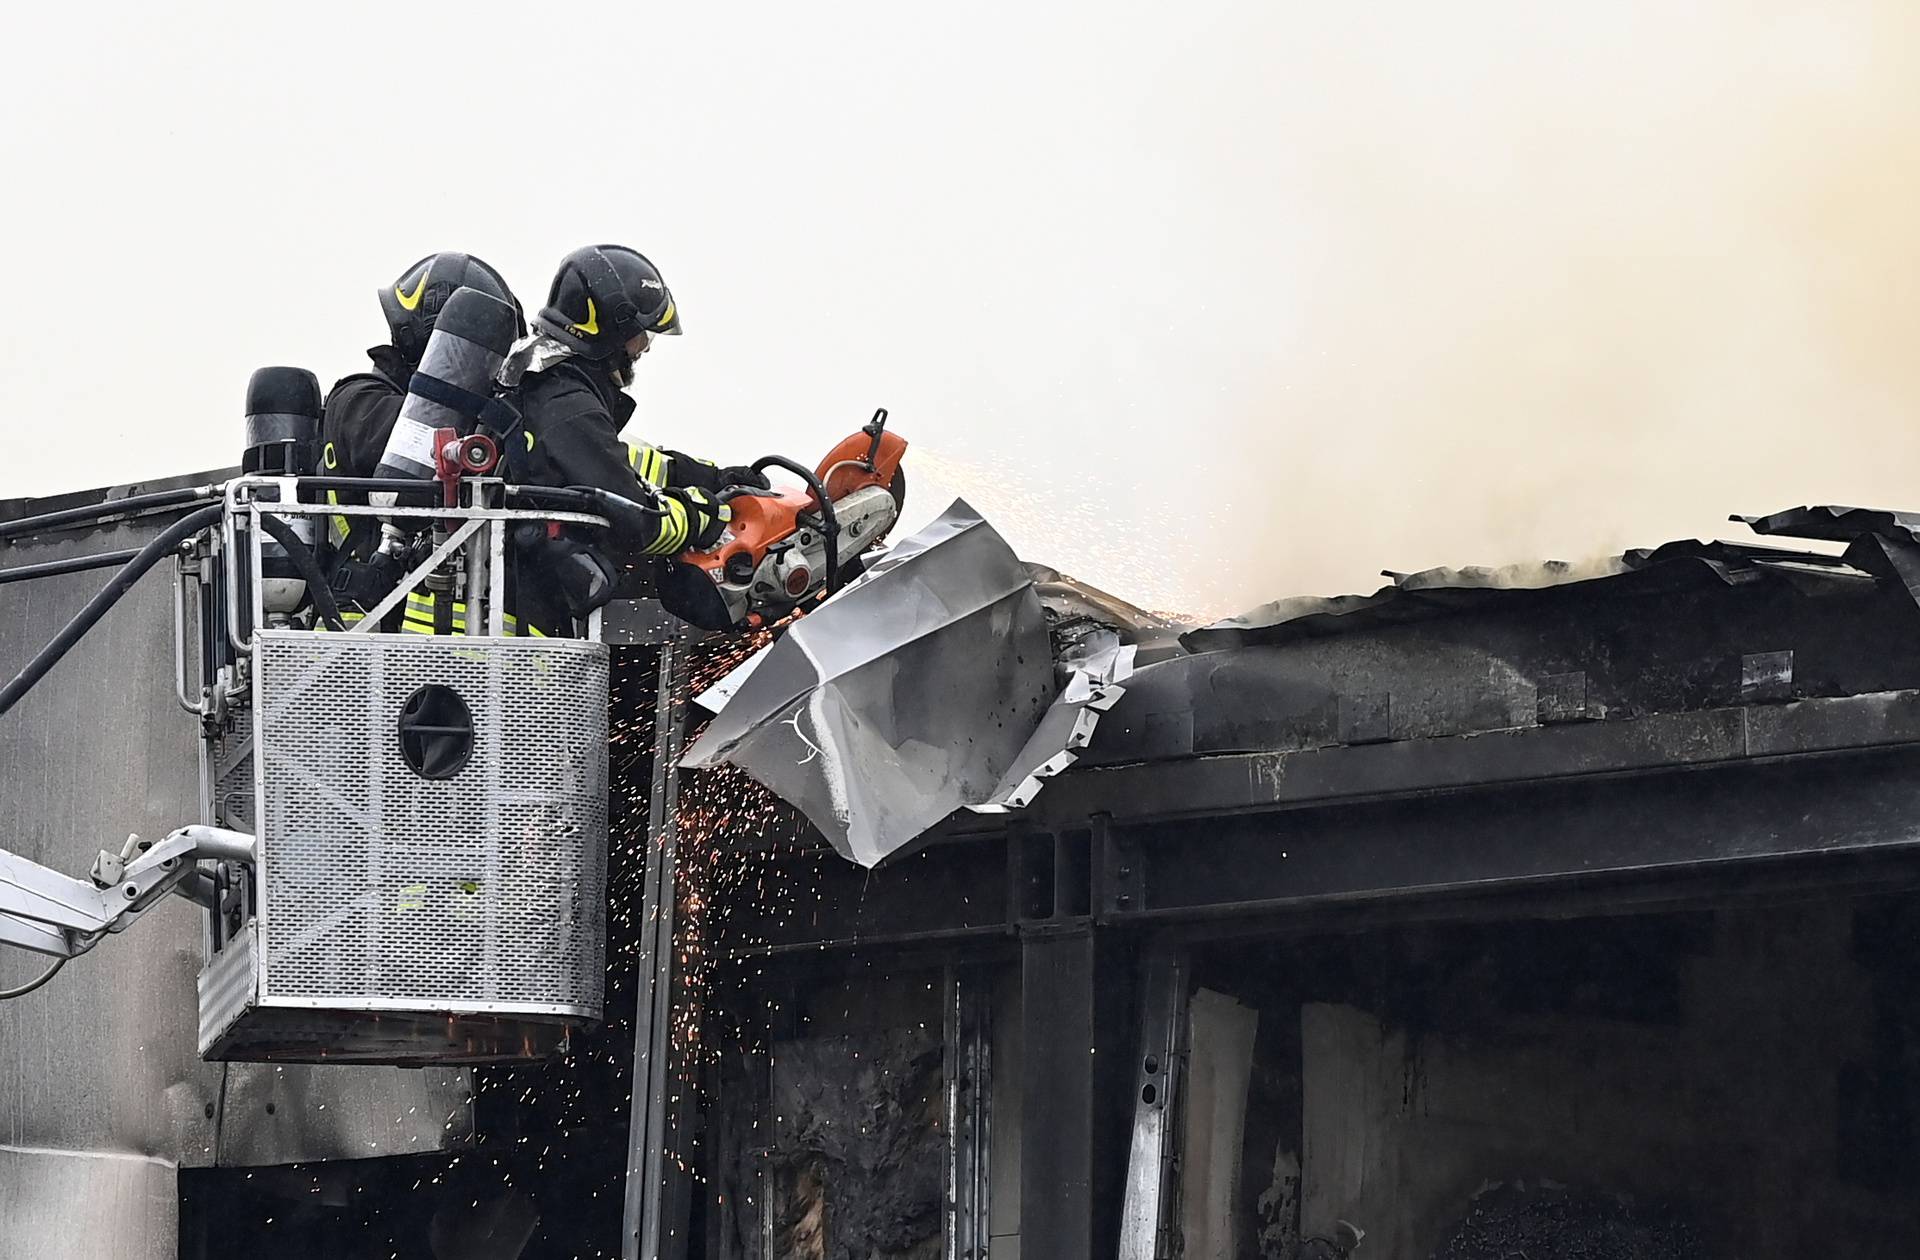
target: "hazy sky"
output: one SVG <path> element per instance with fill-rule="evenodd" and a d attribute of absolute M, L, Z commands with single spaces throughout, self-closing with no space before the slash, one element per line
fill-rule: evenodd
<path fill-rule="evenodd" d="M 1279 594 L 1373 588 L 1376 570 L 1588 554 L 1733 529 L 1722 518 L 1812 500 L 1920 507 L 1920 39 L 1910 4 L 1549 4 L 1075 3 L 1049 4 L 31 5 L 11 14 L 0 54 L 0 435 L 0 495 L 44 493 L 217 466 L 236 458 L 245 377 L 262 363 L 305 364 L 330 383 L 384 332 L 372 293 L 418 255 L 443 247 L 481 253 L 536 307 L 561 253 L 597 240 L 634 244 L 662 266 L 687 326 L 641 366 L 636 434 L 733 462 L 773 449 L 810 461 L 882 404 L 910 441 L 911 525 L 965 493 L 1026 554 L 1153 606 L 1223 613 Z"/>

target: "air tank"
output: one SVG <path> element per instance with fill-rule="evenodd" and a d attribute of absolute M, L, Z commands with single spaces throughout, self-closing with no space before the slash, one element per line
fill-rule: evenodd
<path fill-rule="evenodd" d="M 376 476 L 421 479 L 433 476 L 435 469 L 433 435 L 437 429 L 452 428 L 464 436 L 474 431 L 481 409 L 489 399 L 496 374 L 512 346 L 518 328 L 513 306 L 472 288 L 462 287 L 451 294 L 439 314 L 377 469 Z M 394 504 L 393 494 L 374 494 L 369 501 L 387 508 Z"/>
<path fill-rule="evenodd" d="M 292 478 L 313 474 L 321 434 L 323 405 L 319 382 L 312 372 L 297 367 L 273 366 L 257 369 L 249 379 L 246 396 L 246 445 L 241 466 L 246 474 L 284 478 L 279 489 L 283 501 L 294 501 L 296 494 Z M 261 538 L 263 604 L 270 621 L 284 622 L 299 606 L 306 593 L 306 583 L 283 544 L 268 533 Z M 295 516 L 281 518 L 311 552 L 320 536 L 321 517 Z"/>

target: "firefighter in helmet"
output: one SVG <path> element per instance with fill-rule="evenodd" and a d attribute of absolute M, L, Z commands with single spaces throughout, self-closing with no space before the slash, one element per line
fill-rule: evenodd
<path fill-rule="evenodd" d="M 520 335 L 527 330 L 520 306 L 500 272 L 479 258 L 460 252 L 439 252 L 416 261 L 377 294 L 390 334 L 389 343 L 368 349 L 371 370 L 348 375 L 335 384 L 324 401 L 322 463 L 325 474 L 346 477 L 374 476 L 441 308 L 457 289 L 468 286 L 513 306 Z M 342 514 L 332 518 L 331 582 L 346 617 L 358 619 L 352 608 L 372 607 L 401 576 L 398 563 L 376 551 L 381 533 L 375 517 Z M 364 495 L 330 493 L 330 501 L 365 502 Z M 409 621 L 419 621 L 419 610 L 409 601 Z"/>
<path fill-rule="evenodd" d="M 534 316 L 532 333 L 516 348 L 501 376 L 521 414 L 520 432 L 507 436 L 504 454 L 511 480 L 539 485 L 592 487 L 641 503 L 651 510 L 637 519 L 617 523 L 607 538 L 522 530 L 521 546 L 551 552 L 535 569 L 554 578 L 558 602 L 575 617 L 611 598 L 618 568 L 646 557 L 672 557 L 688 548 L 710 546 L 723 530 L 727 512 L 715 496 L 728 486 L 768 487 L 766 476 L 748 467 L 721 467 L 677 451 L 624 442 L 621 435 L 636 406 L 624 389 L 632 384 L 635 366 L 658 337 L 681 334 L 679 310 L 658 269 L 638 251 L 619 245 L 595 245 L 576 250 L 562 258 L 544 307 Z M 525 586 L 521 596 L 536 624 L 553 623 L 557 609 L 541 617 L 531 605 L 538 594 Z"/>

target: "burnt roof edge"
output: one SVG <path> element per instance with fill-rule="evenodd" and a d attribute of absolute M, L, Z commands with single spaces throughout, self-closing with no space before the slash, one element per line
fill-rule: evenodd
<path fill-rule="evenodd" d="M 1810 755 L 1827 755 L 1920 744 L 1920 689 L 1664 714 L 1579 725 L 1530 727 L 1363 745 L 1337 745 L 1301 750 L 1210 755 L 1078 770 L 1062 775 L 1021 821 L 1030 826 L 1069 825 L 1101 813 L 1120 821 L 1146 821 L 1252 812 L 1548 781 L 1665 772 Z M 955 827 L 955 833 L 986 830 Z"/>

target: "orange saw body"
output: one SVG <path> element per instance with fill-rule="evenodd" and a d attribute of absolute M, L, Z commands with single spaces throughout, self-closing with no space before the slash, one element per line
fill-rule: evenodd
<path fill-rule="evenodd" d="M 755 469 L 779 467 L 806 481 L 805 487 L 764 491 L 737 487 L 725 495 L 731 518 L 719 542 L 706 551 L 684 551 L 660 588 L 666 610 L 699 627 L 716 630 L 756 628 L 829 595 L 853 574 L 859 557 L 882 541 L 898 518 L 905 497 L 901 461 L 908 443 L 885 429 L 886 413 L 882 408 L 867 426 L 838 443 L 812 471 L 777 456 L 756 461 Z"/>

